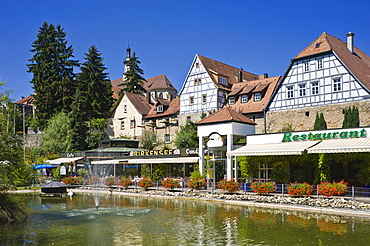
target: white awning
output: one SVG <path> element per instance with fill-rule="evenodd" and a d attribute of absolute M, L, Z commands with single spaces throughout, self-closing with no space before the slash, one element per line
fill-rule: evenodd
<path fill-rule="evenodd" d="M 192 163 L 197 162 L 199 161 L 199 157 L 180 157 L 178 158 L 154 158 L 148 159 L 128 159 L 128 164 L 161 164 L 182 163 Z"/>
<path fill-rule="evenodd" d="M 91 161 L 91 164 L 120 164 L 127 163 L 127 160 L 125 159 L 112 159 L 114 160 L 110 159 L 112 160 L 105 160 L 95 161 Z"/>
<path fill-rule="evenodd" d="M 305 150 L 319 143 L 318 141 L 304 141 L 300 142 L 277 143 L 271 144 L 255 144 L 247 145 L 229 152 L 228 151 L 227 156 L 256 156 L 279 155 L 302 155 Z"/>
<path fill-rule="evenodd" d="M 366 138 L 356 138 L 352 139 L 342 139 L 324 140 L 315 146 L 307 150 L 308 154 L 319 153 L 344 153 L 365 152 L 370 152 L 370 139 Z"/>
<path fill-rule="evenodd" d="M 54 165 L 59 165 L 63 163 L 66 163 L 75 162 L 75 161 L 83 159 L 83 157 L 74 157 L 70 158 L 60 158 L 52 160 L 48 160 L 45 162 L 47 162 Z"/>

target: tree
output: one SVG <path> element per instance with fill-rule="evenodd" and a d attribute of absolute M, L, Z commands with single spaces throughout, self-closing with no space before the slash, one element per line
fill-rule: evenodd
<path fill-rule="evenodd" d="M 72 111 L 69 113 L 70 123 L 70 149 L 74 151 L 81 151 L 86 149 L 87 147 L 87 140 L 88 128 L 87 123 L 82 115 L 86 115 L 86 111 L 84 111 L 83 101 L 84 101 L 83 97 L 81 96 L 82 90 L 77 89 L 76 93 Z"/>
<path fill-rule="evenodd" d="M 180 132 L 179 130 L 176 134 L 176 138 L 174 142 L 174 143 L 177 148 L 181 148 L 198 147 L 199 145 L 199 140 L 197 134 L 197 124 L 191 121 L 187 121 L 186 125 L 180 127 Z"/>
<path fill-rule="evenodd" d="M 348 109 L 344 109 L 344 118 L 342 126 L 342 128 L 346 128 L 359 127 L 360 120 L 359 119 L 359 112 L 357 107 L 355 106 L 351 107 L 353 108 L 349 107 Z"/>
<path fill-rule="evenodd" d="M 150 131 L 145 130 L 139 138 L 140 146 L 145 149 L 149 150 L 153 150 L 156 146 L 160 145 L 161 143 L 157 141 L 157 137 L 155 133 Z"/>
<path fill-rule="evenodd" d="M 89 49 L 87 55 L 85 52 L 85 62 L 80 66 L 81 72 L 77 74 L 76 85 L 76 91 L 79 91 L 79 94 L 82 112 L 85 112 L 86 116 L 82 119 L 87 120 L 105 117 L 113 105 L 112 88 L 108 75 L 105 71 L 106 69 L 103 63 L 103 59 L 96 46 L 92 45 Z"/>
<path fill-rule="evenodd" d="M 327 125 L 325 120 L 324 117 L 323 113 L 318 114 L 317 112 L 316 117 L 314 125 L 314 130 L 323 130 L 327 129 Z"/>
<path fill-rule="evenodd" d="M 46 127 L 47 122 L 54 114 L 62 111 L 69 112 L 72 104 L 74 92 L 74 83 L 75 75 L 73 71 L 74 67 L 78 66 L 78 61 L 72 60 L 73 54 L 73 50 L 72 46 L 67 46 L 66 34 L 60 25 L 55 26 L 44 22 L 37 36 L 37 40 L 32 43 L 32 48 L 30 51 L 34 53 L 33 57 L 28 61 L 32 62 L 28 65 L 28 71 L 34 75 L 31 81 L 33 85 L 35 102 L 38 111 L 37 116 L 38 123 L 41 128 Z"/>
<path fill-rule="evenodd" d="M 126 71 L 125 75 L 124 73 L 125 79 L 123 83 L 119 85 L 125 87 L 121 90 L 137 94 L 141 94 L 146 93 L 146 90 L 143 86 L 143 81 L 146 81 L 144 77 L 142 75 L 144 74 L 143 70 L 139 67 L 140 62 L 138 57 L 136 57 L 136 53 L 134 52 L 132 58 L 131 56 L 128 62 L 128 71 Z"/>
<path fill-rule="evenodd" d="M 71 148 L 71 126 L 70 119 L 66 113 L 62 112 L 52 117 L 49 121 L 42 137 L 42 141 L 41 145 L 45 152 L 48 152 L 56 154 L 69 151 Z"/>

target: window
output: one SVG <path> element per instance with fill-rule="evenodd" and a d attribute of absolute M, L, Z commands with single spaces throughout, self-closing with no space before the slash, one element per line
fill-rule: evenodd
<path fill-rule="evenodd" d="M 121 130 L 125 129 L 125 122 L 123 121 L 121 121 Z"/>
<path fill-rule="evenodd" d="M 187 116 L 187 121 L 191 121 L 191 116 Z"/>
<path fill-rule="evenodd" d="M 124 113 L 127 113 L 127 105 L 124 105 Z"/>
<path fill-rule="evenodd" d="M 164 141 L 165 139 L 165 143 L 171 143 L 170 134 L 165 134 L 164 139 L 165 137 Z"/>
<path fill-rule="evenodd" d="M 316 42 L 315 48 L 317 48 L 321 47 L 321 42 L 317 43 Z"/>
<path fill-rule="evenodd" d="M 306 96 L 306 84 L 300 84 L 299 87 L 299 96 L 302 97 Z"/>
<path fill-rule="evenodd" d="M 318 59 L 317 62 L 317 69 L 323 69 L 323 59 Z"/>
<path fill-rule="evenodd" d="M 195 64 L 196 68 L 199 68 L 199 62 L 198 62 Z"/>
<path fill-rule="evenodd" d="M 287 89 L 287 98 L 289 99 L 294 97 L 293 86 L 288 86 Z"/>
<path fill-rule="evenodd" d="M 218 83 L 220 84 L 227 85 L 227 78 L 222 77 L 218 77 Z"/>
<path fill-rule="evenodd" d="M 309 70 L 309 62 L 304 62 L 304 72 L 308 72 Z"/>
<path fill-rule="evenodd" d="M 341 83 L 341 79 L 340 78 L 337 78 L 333 79 L 333 90 L 334 92 L 339 91 L 343 90 L 342 89 Z"/>
<path fill-rule="evenodd" d="M 163 112 L 163 105 L 159 105 L 158 107 L 157 105 L 157 111 L 158 113 Z"/>
<path fill-rule="evenodd" d="M 130 128 L 135 128 L 135 119 L 134 119 L 130 121 Z"/>
<path fill-rule="evenodd" d="M 241 103 L 247 103 L 248 101 L 248 96 L 246 95 L 242 95 L 241 98 Z"/>
<path fill-rule="evenodd" d="M 189 105 L 194 105 L 194 97 L 190 97 L 189 100 Z"/>
<path fill-rule="evenodd" d="M 202 103 L 205 104 L 207 103 L 207 95 L 202 95 Z"/>
<path fill-rule="evenodd" d="M 254 96 L 254 101 L 260 101 L 261 99 L 261 93 L 255 93 Z"/>
<path fill-rule="evenodd" d="M 311 93 L 312 95 L 316 95 L 319 94 L 319 82 L 312 82 L 311 85 Z"/>
<path fill-rule="evenodd" d="M 195 79 L 194 81 L 194 85 L 200 85 L 201 83 L 201 79 Z"/>
<path fill-rule="evenodd" d="M 231 106 L 232 105 L 235 103 L 235 97 L 229 97 L 228 102 Z"/>

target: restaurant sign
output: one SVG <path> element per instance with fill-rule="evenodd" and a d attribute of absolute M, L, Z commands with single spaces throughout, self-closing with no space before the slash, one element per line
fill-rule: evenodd
<path fill-rule="evenodd" d="M 367 131 L 364 129 L 357 131 L 356 130 L 338 131 L 337 130 L 324 132 L 321 131 L 316 133 L 300 134 L 288 133 L 284 133 L 283 137 L 282 142 L 286 142 L 305 141 L 310 141 L 330 139 L 336 139 L 357 138 L 366 138 L 367 136 Z"/>
<path fill-rule="evenodd" d="M 178 149 L 170 149 L 168 150 L 158 150 L 140 151 L 132 151 L 130 152 L 130 156 L 137 156 L 148 157 L 163 156 L 178 155 L 180 154 L 180 150 Z"/>

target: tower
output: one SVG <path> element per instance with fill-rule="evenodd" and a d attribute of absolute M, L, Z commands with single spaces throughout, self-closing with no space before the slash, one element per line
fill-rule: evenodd
<path fill-rule="evenodd" d="M 129 68 L 128 64 L 131 57 L 131 50 L 129 46 L 128 47 L 126 50 L 127 52 L 126 57 L 123 62 L 124 66 L 124 69 L 123 78 L 126 76 L 124 75 L 129 69 Z"/>

